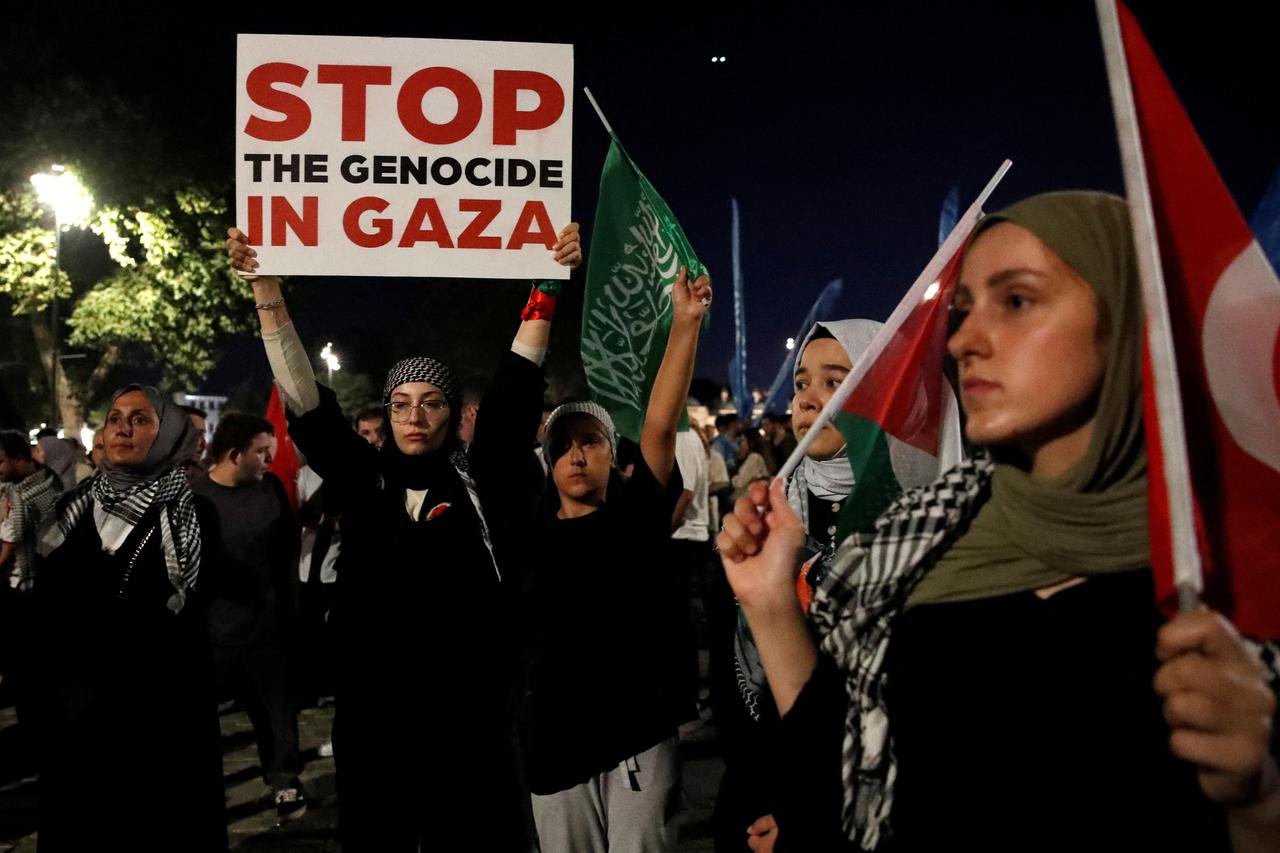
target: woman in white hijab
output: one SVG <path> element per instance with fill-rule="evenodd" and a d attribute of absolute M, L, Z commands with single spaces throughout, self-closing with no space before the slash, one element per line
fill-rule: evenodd
<path fill-rule="evenodd" d="M 786 485 L 788 501 L 803 522 L 807 535 L 804 563 L 796 588 L 798 606 L 807 611 L 813 590 L 825 572 L 825 563 L 839 544 L 837 533 L 871 528 L 871 524 L 898 492 L 855 495 L 855 475 L 845 437 L 830 421 L 811 442 L 805 456 Z M 767 846 L 776 828 L 771 812 L 771 789 L 777 782 L 776 763 L 778 710 L 772 700 L 758 649 L 740 612 L 734 646 L 737 685 L 751 722 L 739 726 L 743 741 L 730 765 L 717 807 L 718 822 L 739 833 L 743 825 L 751 823 L 750 834 Z M 798 441 L 804 439 L 817 420 L 821 410 L 872 343 L 883 324 L 864 318 L 817 323 L 803 342 L 795 367 L 791 425 Z M 904 490 L 928 484 L 963 458 L 958 408 L 949 387 L 943 382 L 943 420 L 938 431 L 939 455 L 932 456 L 886 433 L 881 433 L 896 486 Z M 921 404 L 926 403 L 923 384 L 919 390 Z M 801 683 L 808 679 L 808 672 L 799 674 Z M 847 506 L 851 498 L 860 504 Z"/>

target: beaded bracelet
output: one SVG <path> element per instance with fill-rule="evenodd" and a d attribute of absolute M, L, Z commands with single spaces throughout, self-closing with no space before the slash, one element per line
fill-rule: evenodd
<path fill-rule="evenodd" d="M 275 309 L 284 305 L 285 300 L 283 296 L 270 302 L 262 303 L 255 303 L 255 309 L 259 311 Z"/>

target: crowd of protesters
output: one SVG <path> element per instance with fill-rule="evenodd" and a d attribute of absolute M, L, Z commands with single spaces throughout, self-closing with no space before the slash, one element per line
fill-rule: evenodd
<path fill-rule="evenodd" d="M 681 431 L 702 318 L 712 301 L 710 280 L 681 273 L 671 292 L 673 322 L 637 444 L 619 437 L 607 409 L 586 399 L 548 406 L 543 370 L 560 284 L 536 282 L 487 388 L 463 387 L 453 366 L 416 353 L 389 368 L 378 404 L 348 413 L 316 378 L 276 277 L 254 276 L 256 252 L 231 228 L 227 255 L 251 287 L 265 350 L 300 458 L 295 507 L 269 468 L 281 435 L 257 414 L 222 413 L 207 445 L 205 415 L 140 384 L 118 390 L 89 451 L 55 435 L 0 431 L 0 672 L 21 724 L 35 733 L 42 851 L 97 849 L 103 838 L 133 838 L 139 849 L 226 850 L 227 842 L 217 703 L 235 699 L 251 719 L 263 780 L 282 821 L 306 813 L 297 717 L 302 703 L 337 697 L 332 741 L 343 850 L 663 851 L 674 848 L 678 727 L 699 715 L 698 634 L 710 648 L 709 705 L 726 762 L 714 819 L 717 851 L 1129 849 L 1270 851 L 1280 849 L 1276 645 L 1246 639 L 1209 610 L 1164 620 L 1153 605 L 1141 399 L 1140 298 L 1126 203 L 1094 192 L 1038 195 L 985 219 L 964 255 L 949 347 L 966 424 L 949 404 L 931 466 L 889 437 L 887 451 L 903 495 L 884 512 L 862 513 L 847 539 L 836 534 L 858 494 L 842 433 L 822 425 L 787 482 L 771 482 L 880 327 L 868 319 L 819 322 L 799 345 L 790 412 L 765 412 L 757 423 L 730 413 Z M 568 225 L 551 251 L 561 265 L 583 261 L 577 225 Z"/>

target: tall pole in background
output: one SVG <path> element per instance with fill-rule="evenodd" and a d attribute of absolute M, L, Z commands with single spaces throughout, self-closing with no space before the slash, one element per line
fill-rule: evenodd
<path fill-rule="evenodd" d="M 60 426 L 60 412 L 58 390 L 58 370 L 60 354 L 59 309 L 58 288 L 60 273 L 61 224 L 57 209 L 55 207 L 55 232 L 53 288 L 50 304 L 50 330 L 52 345 L 50 391 L 51 412 L 50 417 L 50 426 L 56 429 Z"/>

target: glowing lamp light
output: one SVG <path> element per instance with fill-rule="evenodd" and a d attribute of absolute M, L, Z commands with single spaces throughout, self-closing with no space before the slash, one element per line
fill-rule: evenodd
<path fill-rule="evenodd" d="M 59 230 L 73 225 L 86 223 L 93 206 L 93 198 L 76 176 L 61 166 L 56 165 L 51 168 L 51 173 L 41 173 L 32 175 L 30 180 L 41 202 L 53 209 Z"/>
<path fill-rule="evenodd" d="M 337 354 L 334 352 L 332 342 L 327 342 L 320 354 L 321 359 L 325 362 L 328 368 L 331 372 L 340 370 L 340 362 Z"/>
<path fill-rule="evenodd" d="M 95 430 L 90 427 L 86 424 L 82 424 L 79 434 L 81 445 L 87 449 L 92 450 Z"/>
<path fill-rule="evenodd" d="M 787 337 L 785 344 L 785 348 L 789 351 L 793 350 L 795 347 L 795 338 L 791 337 Z"/>

